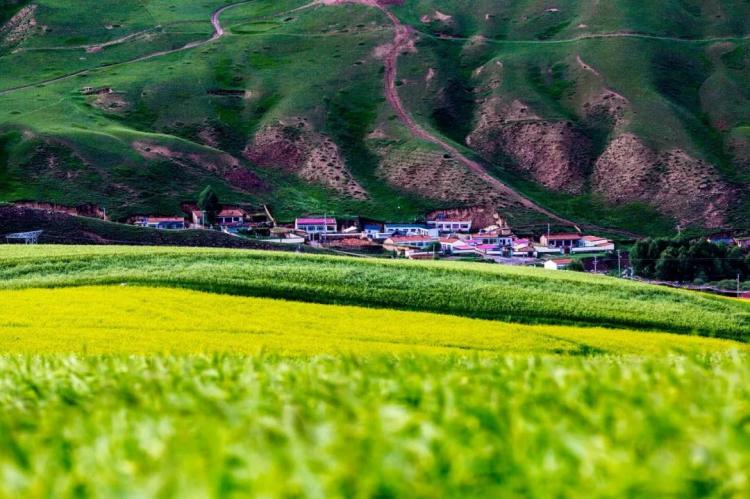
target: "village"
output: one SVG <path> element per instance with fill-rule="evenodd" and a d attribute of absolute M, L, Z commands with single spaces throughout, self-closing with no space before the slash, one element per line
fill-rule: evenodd
<path fill-rule="evenodd" d="M 488 217 L 473 218 L 468 210 L 448 210 L 429 213 L 419 222 L 394 221 L 379 221 L 362 217 L 340 218 L 326 214 L 299 217 L 287 223 L 278 223 L 267 207 L 251 210 L 241 206 L 225 205 L 211 215 L 194 205 L 184 204 L 185 217 L 140 216 L 132 217 L 127 222 L 133 225 L 163 230 L 208 229 L 217 230 L 240 237 L 247 237 L 281 245 L 304 245 L 321 248 L 337 253 L 361 256 L 384 256 L 417 260 L 481 260 L 503 264 L 540 266 L 552 270 L 564 270 L 578 262 L 586 271 L 595 272 L 627 271 L 627 255 L 617 255 L 614 241 L 603 237 L 572 232 L 553 232 L 549 226 L 536 238 L 531 230 L 517 234 L 505 219 L 494 213 L 491 224 L 483 225 Z M 456 211 L 465 211 L 465 216 L 455 216 Z"/>

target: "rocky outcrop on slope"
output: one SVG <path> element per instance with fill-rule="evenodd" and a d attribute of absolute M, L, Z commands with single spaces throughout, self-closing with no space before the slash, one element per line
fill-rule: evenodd
<path fill-rule="evenodd" d="M 619 203 L 639 201 L 651 204 L 663 213 L 674 217 L 683 225 L 695 224 L 710 227 L 719 227 L 725 224 L 727 214 L 738 194 L 736 189 L 722 179 L 711 165 L 678 149 L 660 152 L 651 149 L 633 134 L 623 134 L 613 140 L 596 162 L 592 178 L 593 190 L 612 203 Z"/>
<path fill-rule="evenodd" d="M 511 159 L 511 166 L 520 172 L 526 174 L 534 181 L 552 190 L 573 193 L 580 193 L 584 190 L 588 168 L 590 164 L 590 141 L 573 124 L 563 121 L 550 121 L 542 120 L 525 105 L 518 101 L 506 103 L 494 97 L 483 104 L 477 126 L 467 138 L 467 144 L 489 161 L 495 163 L 503 163 L 504 158 Z"/>
<path fill-rule="evenodd" d="M 347 167 L 337 145 L 329 138 L 315 131 L 306 119 L 295 119 L 278 122 L 261 130 L 245 148 L 244 156 L 256 165 L 268 168 L 275 168 L 291 173 L 308 182 L 319 184 L 348 197 L 361 200 L 369 198 L 366 191 L 353 177 Z"/>
<path fill-rule="evenodd" d="M 2 26 L 0 26 L 0 49 L 14 47 L 33 34 L 39 28 L 35 16 L 37 9 L 37 5 L 33 4 L 28 6 L 24 7 Z"/>
<path fill-rule="evenodd" d="M 390 148 L 380 150 L 381 162 L 376 174 L 396 189 L 430 199 L 457 204 L 495 204 L 501 202 L 492 187 L 470 172 L 458 161 L 441 153 L 416 149 L 407 151 Z"/>
<path fill-rule="evenodd" d="M 191 151 L 183 151 L 150 141 L 134 141 L 131 146 L 143 157 L 152 160 L 166 160 L 180 165 L 186 168 L 196 166 L 204 170 L 221 176 L 235 188 L 248 192 L 266 191 L 268 187 L 256 174 L 246 168 L 235 156 L 219 151 L 199 150 Z"/>

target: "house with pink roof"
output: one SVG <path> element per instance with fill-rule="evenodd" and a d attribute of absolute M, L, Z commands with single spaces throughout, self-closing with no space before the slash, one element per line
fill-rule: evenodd
<path fill-rule="evenodd" d="M 329 233 L 335 233 L 337 230 L 337 222 L 335 218 L 325 217 L 310 217 L 306 218 L 297 218 L 295 221 L 295 230 L 301 231 L 306 233 L 309 235 L 315 235 Z"/>

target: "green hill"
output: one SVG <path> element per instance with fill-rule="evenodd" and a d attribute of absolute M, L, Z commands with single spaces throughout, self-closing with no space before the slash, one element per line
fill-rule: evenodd
<path fill-rule="evenodd" d="M 119 219 L 138 212 L 178 213 L 181 200 L 192 199 L 207 184 L 212 184 L 224 201 L 267 202 L 282 218 L 318 211 L 409 219 L 429 209 L 463 206 L 495 206 L 515 223 L 547 221 L 552 213 L 565 220 L 657 234 L 671 232 L 675 226 L 747 227 L 747 186 L 750 181 L 750 94 L 745 83 L 750 75 L 750 6 L 742 1 L 611 2 L 518 0 L 461 2 L 456 0 L 309 2 L 303 0 L 181 3 L 158 0 L 5 2 L 0 11 L 0 66 L 11 69 L 0 73 L 0 200 L 37 199 L 69 204 L 97 202 Z M 393 96 L 384 93 L 384 83 L 392 84 Z"/>
<path fill-rule="evenodd" d="M 470 263 L 444 262 L 408 262 L 393 260 L 361 260 L 344 257 L 314 256 L 255 251 L 187 248 L 40 246 L 33 247 L 0 246 L 0 289 L 17 289 L 31 287 L 62 287 L 88 285 L 127 285 L 188 288 L 207 292 L 321 303 L 430 312 L 517 323 L 606 327 L 710 336 L 746 341 L 750 338 L 750 304 L 739 300 L 642 284 L 618 279 L 574 273 Z"/>

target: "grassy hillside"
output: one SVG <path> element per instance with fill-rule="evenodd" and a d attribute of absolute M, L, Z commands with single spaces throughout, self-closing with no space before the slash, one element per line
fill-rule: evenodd
<path fill-rule="evenodd" d="M 9 289 L 90 285 L 137 285 L 178 287 L 220 293 L 332 304 L 341 304 L 439 313 L 510 322 L 651 330 L 746 340 L 750 337 L 750 304 L 736 300 L 597 276 L 482 264 L 373 260 L 246 251 L 123 247 L 0 246 L 0 288 Z"/>
<path fill-rule="evenodd" d="M 97 202 L 118 218 L 144 211 L 176 213 L 182 199 L 193 199 L 206 184 L 212 184 L 225 201 L 268 202 L 283 219 L 301 212 L 323 211 L 409 219 L 431 208 L 467 205 L 495 205 L 519 223 L 547 219 L 508 200 L 441 148 L 414 137 L 383 96 L 384 48 L 393 38 L 393 25 L 378 9 L 358 4 L 306 7 L 305 0 L 251 1 L 224 11 L 219 18 L 225 35 L 212 41 L 211 12 L 230 3 L 218 0 L 184 4 L 159 0 L 78 2 L 39 0 L 12 6 L 15 16 L 0 34 L 0 64 L 13 69 L 0 74 L 0 200 L 31 198 L 67 203 Z M 558 2 L 554 6 L 540 0 L 485 1 L 471 2 L 419 0 L 388 7 L 413 33 L 398 62 L 397 89 L 404 107 L 426 131 L 480 160 L 486 170 L 554 212 L 575 220 L 656 234 L 670 232 L 676 226 L 746 226 L 747 186 L 750 176 L 748 71 L 747 6 L 745 2 Z M 113 88 L 112 94 L 82 95 L 82 87 Z"/>
<path fill-rule="evenodd" d="M 748 450 L 747 410 L 750 364 L 745 355 L 722 355 L 699 358 L 529 358 L 405 357 L 282 359 L 271 357 L 200 356 L 184 357 L 62 357 L 0 356 L 1 464 L 10 479 L 0 480 L 0 494 L 7 496 L 181 496 L 221 497 L 231 495 L 436 497 L 524 496 L 655 497 L 747 496 Z"/>

